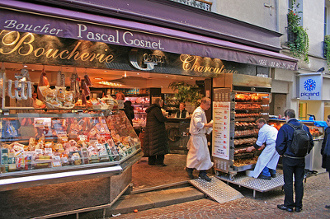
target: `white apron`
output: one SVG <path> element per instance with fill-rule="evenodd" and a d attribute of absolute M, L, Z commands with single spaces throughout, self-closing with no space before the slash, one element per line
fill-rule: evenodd
<path fill-rule="evenodd" d="M 205 134 L 201 134 L 199 135 L 191 135 L 187 145 L 189 150 L 187 156 L 187 165 L 185 165 L 189 168 L 194 168 L 197 170 L 206 170 L 210 169 L 213 165 L 213 163 L 211 162 L 209 150 L 207 144 L 207 140 Z"/>
<path fill-rule="evenodd" d="M 265 167 L 267 167 L 271 169 L 276 170 L 277 164 L 280 156 L 279 155 L 276 150 L 276 142 L 277 132 L 276 128 L 273 127 L 266 124 L 259 130 L 258 139 L 256 143 L 259 147 L 260 146 L 264 143 L 266 143 L 266 147 L 263 150 L 258 159 L 257 163 L 253 172 L 253 178 L 257 178 Z"/>
<path fill-rule="evenodd" d="M 194 168 L 198 170 L 206 170 L 210 169 L 213 165 L 211 161 L 205 133 L 209 130 L 203 126 L 207 123 L 206 116 L 204 110 L 199 106 L 194 112 L 191 119 L 190 126 L 190 130 L 189 130 L 191 135 L 188 142 L 187 147 L 189 150 L 187 156 L 187 162 L 186 166 L 189 168 Z"/>

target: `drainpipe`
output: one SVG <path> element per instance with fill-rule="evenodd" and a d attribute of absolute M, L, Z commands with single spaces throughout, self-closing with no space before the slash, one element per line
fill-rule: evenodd
<path fill-rule="evenodd" d="M 276 31 L 279 32 L 279 21 L 280 23 L 279 14 L 279 4 L 278 0 L 275 0 L 275 4 L 276 16 Z"/>

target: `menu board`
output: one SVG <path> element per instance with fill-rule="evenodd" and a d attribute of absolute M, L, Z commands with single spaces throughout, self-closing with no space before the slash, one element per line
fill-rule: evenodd
<path fill-rule="evenodd" d="M 224 159 L 229 160 L 229 147 L 230 125 L 230 102 L 213 102 L 213 118 L 214 122 L 213 126 L 212 147 L 213 145 L 212 151 L 212 155 L 215 157 Z"/>

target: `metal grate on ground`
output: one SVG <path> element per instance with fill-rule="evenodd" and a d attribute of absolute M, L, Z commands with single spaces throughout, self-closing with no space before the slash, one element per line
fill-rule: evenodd
<path fill-rule="evenodd" d="M 224 203 L 230 201 L 241 198 L 243 198 L 243 195 L 239 192 L 220 180 L 215 177 L 210 177 L 212 180 L 208 182 L 199 178 L 193 180 L 189 180 L 190 183 L 205 194 L 214 200 L 220 203 Z"/>
<path fill-rule="evenodd" d="M 253 189 L 253 197 L 255 197 L 255 191 L 264 192 L 266 192 L 282 186 L 284 185 L 284 181 L 283 174 L 277 174 L 276 178 L 271 178 L 271 180 L 267 180 L 249 177 L 250 176 L 237 176 L 233 178 L 235 179 L 230 179 L 229 176 L 225 175 L 215 176 L 218 178 L 224 181 L 238 185 L 244 187 L 251 189 Z"/>

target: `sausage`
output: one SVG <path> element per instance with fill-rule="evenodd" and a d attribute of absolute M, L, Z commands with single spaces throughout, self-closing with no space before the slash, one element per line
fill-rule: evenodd
<path fill-rule="evenodd" d="M 19 83 L 21 83 L 21 97 L 23 100 L 27 100 L 28 98 L 27 94 L 25 94 L 25 89 L 26 85 L 25 87 L 26 83 L 26 82 L 23 81 Z"/>
<path fill-rule="evenodd" d="M 8 94 L 10 98 L 14 99 L 16 97 L 12 95 L 12 80 L 8 80 Z"/>
<path fill-rule="evenodd" d="M 22 98 L 19 96 L 18 91 L 19 93 L 18 86 L 19 81 L 17 80 L 15 80 L 15 97 L 17 100 L 21 100 Z"/>
<path fill-rule="evenodd" d="M 87 86 L 92 86 L 91 80 L 90 79 L 88 75 L 86 74 L 85 73 L 84 78 L 86 82 Z"/>

